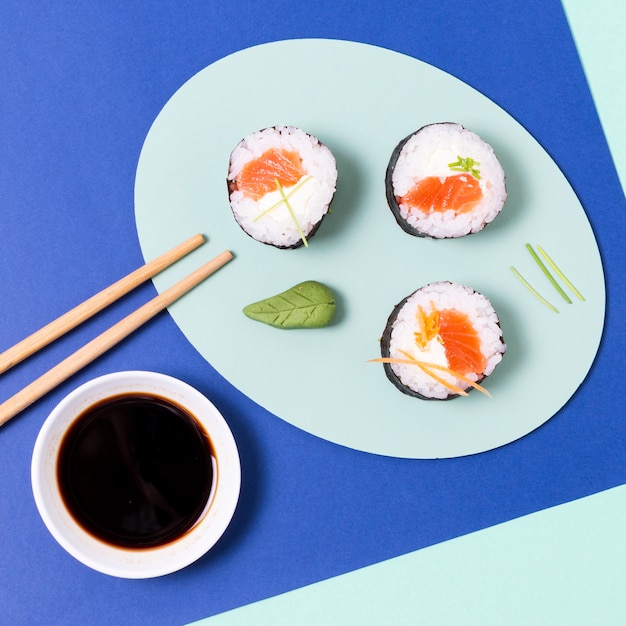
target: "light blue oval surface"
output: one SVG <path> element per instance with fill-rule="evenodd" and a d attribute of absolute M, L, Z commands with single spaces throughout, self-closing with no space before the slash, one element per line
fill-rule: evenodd
<path fill-rule="evenodd" d="M 225 248 L 234 251 L 233 261 L 170 308 L 171 315 L 191 343 L 232 384 L 275 415 L 316 436 L 363 451 L 406 458 L 436 458 L 469 455 L 507 444 L 533 431 L 550 418 L 569 400 L 586 376 L 597 351 L 604 323 L 604 278 L 598 247 L 583 208 L 560 170 L 534 138 L 504 110 L 453 76 L 411 57 L 368 45 L 342 41 L 313 39 L 281 41 L 246 49 L 212 64 L 185 83 L 166 104 L 149 131 L 139 159 L 135 191 L 135 215 L 144 258 L 152 258 L 198 231 L 206 234 L 209 243 L 153 280 L 159 292 Z M 403 395 L 387 381 L 381 365 L 366 362 L 379 355 L 379 339 L 393 306 L 418 287 L 438 279 L 464 283 L 488 296 L 498 312 L 509 351 L 486 384 L 493 398 L 478 393 L 446 402 L 426 402 Z M 386 204 L 384 182 L 386 165 L 396 142 L 427 123 L 453 120 L 471 129 L 492 145 L 506 172 L 509 198 L 501 215 L 481 233 L 456 240 L 433 241 L 411 237 L 399 228 Z M 340 178 L 332 209 L 308 248 L 284 251 L 252 241 L 235 223 L 228 203 L 226 180 L 230 151 L 247 133 L 276 124 L 295 125 L 320 138 L 336 155 Z M 240 312 L 245 305 L 282 291 L 304 280 L 317 280 L 334 289 L 339 305 L 334 323 L 325 329 L 284 331 L 254 322 Z M 543 247 L 586 298 L 564 302 L 525 250 L 526 241 Z M 560 311 L 556 314 L 531 295 L 510 271 L 513 265 Z"/>

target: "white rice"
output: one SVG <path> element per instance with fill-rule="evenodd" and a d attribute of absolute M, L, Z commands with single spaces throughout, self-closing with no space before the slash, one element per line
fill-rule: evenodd
<path fill-rule="evenodd" d="M 504 172 L 491 146 L 471 131 L 456 123 L 437 123 L 423 127 L 408 139 L 401 150 L 394 168 L 391 181 L 394 197 L 401 198 L 422 178 L 433 176 L 444 178 L 458 172 L 451 171 L 449 164 L 457 161 L 459 156 L 472 158 L 479 163 L 480 178 L 478 182 L 483 194 L 481 202 L 470 212 L 457 214 L 452 210 L 427 214 L 399 203 L 400 216 L 411 226 L 427 236 L 435 238 L 459 237 L 480 231 L 500 213 L 507 198 Z"/>
<path fill-rule="evenodd" d="M 435 282 L 423 287 L 407 298 L 392 324 L 389 346 L 389 356 L 398 359 L 407 359 L 401 350 L 409 354 L 416 360 L 449 367 L 444 347 L 438 338 L 431 339 L 423 350 L 416 344 L 415 333 L 419 330 L 417 320 L 418 308 L 420 305 L 427 315 L 432 309 L 432 305 L 439 311 L 446 309 L 455 309 L 467 314 L 472 325 L 479 335 L 481 351 L 486 358 L 486 366 L 484 372 L 466 376 L 475 382 L 492 373 L 506 350 L 496 312 L 486 297 L 466 286 L 448 282 Z M 402 384 L 418 394 L 429 398 L 444 399 L 453 394 L 446 386 L 439 383 L 417 366 L 393 363 L 389 366 Z M 471 385 L 444 372 L 434 372 L 446 381 L 463 389 L 468 389 Z"/>
<path fill-rule="evenodd" d="M 245 197 L 241 191 L 235 190 L 230 195 L 230 202 L 236 220 L 245 231 L 256 240 L 281 247 L 291 247 L 301 242 L 300 228 L 307 237 L 313 232 L 327 212 L 336 189 L 337 171 L 335 159 L 329 148 L 302 130 L 291 126 L 277 126 L 255 132 L 242 140 L 232 151 L 228 175 L 228 181 L 234 181 L 246 163 L 259 157 L 270 148 L 279 148 L 297 152 L 301 158 L 303 168 L 308 178 L 302 178 L 295 186 L 282 188 L 296 219 L 296 224 L 278 190 L 270 192 L 258 200 Z M 270 207 L 275 207 L 261 217 L 257 217 Z"/>

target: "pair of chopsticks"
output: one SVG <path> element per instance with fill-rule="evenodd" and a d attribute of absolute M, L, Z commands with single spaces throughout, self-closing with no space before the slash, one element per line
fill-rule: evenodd
<path fill-rule="evenodd" d="M 0 426 L 9 420 L 114 346 L 212 274 L 233 258 L 231 252 L 226 250 L 127 316 L 48 371 L 0 405 Z M 131 291 L 204 243 L 205 239 L 202 234 L 197 234 L 134 271 L 13 346 L 0 355 L 0 374 L 22 361 Z"/>

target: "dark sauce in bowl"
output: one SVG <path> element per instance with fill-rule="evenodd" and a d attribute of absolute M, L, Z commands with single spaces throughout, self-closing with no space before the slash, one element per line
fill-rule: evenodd
<path fill-rule="evenodd" d="M 72 424 L 61 442 L 57 462 L 57 476 L 60 492 L 67 509 L 79 525 L 96 538 L 119 547 L 134 549 L 145 549 L 164 545 L 182 537 L 197 521 L 207 506 L 214 479 L 212 458 L 214 454 L 208 435 L 194 417 L 180 406 L 162 397 L 145 393 L 112 396 L 88 408 Z"/>

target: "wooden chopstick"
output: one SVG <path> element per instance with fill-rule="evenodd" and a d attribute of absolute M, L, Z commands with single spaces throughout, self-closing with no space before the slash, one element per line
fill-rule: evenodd
<path fill-rule="evenodd" d="M 225 251 L 136 310 L 52 368 L 9 399 L 0 405 L 0 426 L 6 422 L 84 367 L 103 354 L 191 289 L 197 285 L 233 258 L 231 252 Z"/>
<path fill-rule="evenodd" d="M 206 240 L 202 234 L 197 234 L 158 257 L 137 269 L 101 291 L 0 354 L 0 374 L 6 371 L 71 330 L 123 296 L 147 280 L 151 278 L 202 244 Z"/>

